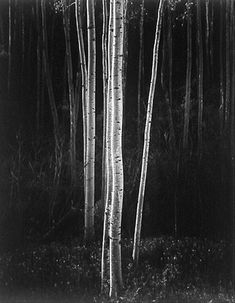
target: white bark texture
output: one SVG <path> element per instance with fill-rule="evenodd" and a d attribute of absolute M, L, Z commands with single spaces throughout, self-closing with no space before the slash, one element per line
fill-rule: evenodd
<path fill-rule="evenodd" d="M 112 105 L 111 82 L 111 69 L 112 55 L 113 33 L 113 0 L 110 0 L 109 18 L 108 31 L 107 61 L 106 63 L 107 83 L 107 87 L 105 92 L 104 113 L 104 118 L 105 130 L 103 135 L 105 136 L 104 141 L 105 150 L 104 151 L 105 155 L 104 156 L 103 161 L 105 161 L 105 183 L 102 189 L 104 192 L 104 200 L 105 206 L 103 228 L 102 252 L 101 263 L 101 290 L 104 291 L 104 282 L 109 278 L 107 270 L 107 265 L 109 257 L 108 245 L 107 244 L 109 233 L 110 211 L 111 200 L 112 186 L 112 172 L 113 166 L 112 162 L 111 141 L 112 119 Z M 105 45 L 103 45 L 103 56 L 105 56 Z"/>
<path fill-rule="evenodd" d="M 140 181 L 138 199 L 136 217 L 134 239 L 133 256 L 134 262 L 138 263 L 139 254 L 140 240 L 142 221 L 143 207 L 145 190 L 147 173 L 148 161 L 149 150 L 150 140 L 150 134 L 152 117 L 153 103 L 156 84 L 157 77 L 158 63 L 159 44 L 160 40 L 161 28 L 162 21 L 163 7 L 164 0 L 160 0 L 159 3 L 157 21 L 156 25 L 155 38 L 153 50 L 152 70 L 151 75 L 150 88 L 149 90 L 148 101 L 146 119 L 144 135 L 144 145 L 142 159 L 142 163 Z"/>
<path fill-rule="evenodd" d="M 94 206 L 95 184 L 95 106 L 96 84 L 96 39 L 95 16 L 95 11 L 94 0 L 87 0 L 86 4 L 87 6 L 87 24 L 88 46 L 88 57 L 87 80 L 87 100 L 86 98 L 87 106 L 87 136 L 86 140 L 87 154 L 86 164 L 85 185 L 85 239 L 88 241 L 94 237 Z"/>
<path fill-rule="evenodd" d="M 95 14 L 94 1 L 87 0 L 87 24 L 88 46 L 88 67 L 86 61 L 85 51 L 82 27 L 81 8 L 81 0 L 75 0 L 75 12 L 78 41 L 82 80 L 82 98 L 83 120 L 83 133 L 84 155 L 84 186 L 85 208 L 84 220 L 85 222 L 85 230 L 84 237 L 87 242 L 94 237 L 94 204 L 95 182 L 95 97 L 96 75 L 96 44 L 95 21 Z"/>
<path fill-rule="evenodd" d="M 123 73 L 123 40 L 124 34 L 123 5 L 123 1 L 115 0 L 113 4 L 113 21 L 114 25 L 113 42 L 113 52 L 111 70 L 111 82 L 112 104 L 112 118 L 111 141 L 111 149 L 113 166 L 112 177 L 113 184 L 111 205 L 110 222 L 110 297 L 116 297 L 123 284 L 122 278 L 121 257 L 121 221 L 122 215 L 123 193 L 124 180 L 123 179 L 122 139 L 123 109 L 123 83 L 122 79 Z"/>

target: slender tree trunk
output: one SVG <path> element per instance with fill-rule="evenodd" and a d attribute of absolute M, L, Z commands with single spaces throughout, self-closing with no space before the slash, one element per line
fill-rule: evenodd
<path fill-rule="evenodd" d="M 109 251 L 107 251 L 107 243 L 109 239 L 110 235 L 110 219 L 111 201 L 111 197 L 113 190 L 113 159 L 112 161 L 113 154 L 111 148 L 112 125 L 113 123 L 112 111 L 113 103 L 112 99 L 111 74 L 111 67 L 113 59 L 113 41 L 114 23 L 113 25 L 114 20 L 113 11 L 114 1 L 112 0 L 110 2 L 110 7 L 108 33 L 108 82 L 107 93 L 106 106 L 107 110 L 106 121 L 106 139 L 105 137 L 106 143 L 106 157 L 105 155 L 106 163 L 106 183 L 105 190 L 106 188 L 105 197 L 105 207 L 104 218 L 103 233 L 102 252 L 101 273 L 102 283 L 104 287 L 105 274 L 109 279 L 111 275 L 107 276 L 106 269 L 107 268 L 106 264 L 107 258 L 110 263 L 110 254 L 108 255 Z"/>
<path fill-rule="evenodd" d="M 84 190 L 86 185 L 85 178 L 85 177 L 87 173 L 87 145 L 86 141 L 87 135 L 87 126 L 88 128 L 87 121 L 87 69 L 85 53 L 83 34 L 82 28 L 81 11 L 81 0 L 76 0 L 75 3 L 75 10 L 76 24 L 78 41 L 80 62 L 81 71 L 82 93 L 82 101 L 83 123 L 83 150 L 84 172 Z"/>
<path fill-rule="evenodd" d="M 144 0 L 141 0 L 140 7 L 140 14 L 139 33 L 139 51 L 138 70 L 138 79 L 137 98 L 138 107 L 137 118 L 137 135 L 138 141 L 137 139 L 138 145 L 138 149 L 140 149 L 141 143 L 141 101 L 142 93 L 141 95 L 142 82 L 143 68 L 142 70 L 143 60 L 143 43 L 144 23 Z"/>
<path fill-rule="evenodd" d="M 102 0 L 103 21 L 102 40 L 102 62 L 103 84 L 103 136 L 102 157 L 102 179 L 101 198 L 103 205 L 105 205 L 105 196 L 106 188 L 105 190 L 106 182 L 106 156 L 105 158 L 106 152 L 106 127 L 107 105 L 106 101 L 107 97 L 108 77 L 108 53 L 107 49 L 108 45 L 107 46 L 108 25 L 108 15 L 107 0 Z"/>
<path fill-rule="evenodd" d="M 8 93 L 10 93 L 11 80 L 12 56 L 12 0 L 9 0 L 8 17 L 8 36 Z"/>
<path fill-rule="evenodd" d="M 112 176 L 113 186 L 110 216 L 110 297 L 117 297 L 118 292 L 123 287 L 121 261 L 121 225 L 124 183 L 123 176 L 122 142 L 123 107 L 123 53 L 124 31 L 124 11 L 123 2 L 119 0 L 114 0 L 113 11 L 113 21 L 114 25 L 113 42 L 113 53 L 111 69 L 111 82 L 112 104 L 112 118 L 111 141 L 111 147 L 113 167 Z"/>
<path fill-rule="evenodd" d="M 94 236 L 94 206 L 95 184 L 95 106 L 96 78 L 96 45 L 95 12 L 94 0 L 87 0 L 87 24 L 88 46 L 88 52 L 87 85 L 87 125 L 88 125 L 86 142 L 87 148 L 87 160 L 86 164 L 87 168 L 85 178 L 85 232 L 84 236 L 86 241 L 91 240 Z"/>
<path fill-rule="evenodd" d="M 66 1 L 66 6 L 63 13 L 64 32 L 65 36 L 66 54 L 67 77 L 68 85 L 69 96 L 70 120 L 70 157 L 71 175 L 72 199 L 75 199 L 75 188 L 77 184 L 76 171 L 76 107 L 74 95 L 73 73 L 72 62 L 71 46 L 70 33 L 70 5 L 69 1 Z"/>
<path fill-rule="evenodd" d="M 103 22 L 102 45 L 102 53 L 103 75 L 103 139 L 102 162 L 102 185 L 101 200 L 105 208 L 104 214 L 103 229 L 102 249 L 101 264 L 101 292 L 105 291 L 104 290 L 104 285 L 106 276 L 106 261 L 108 258 L 107 244 L 108 236 L 108 222 L 109 218 L 110 194 L 108 191 L 109 185 L 108 176 L 109 172 L 108 163 L 109 165 L 108 156 L 108 152 L 110 143 L 110 139 L 108 138 L 109 130 L 108 128 L 109 122 L 110 111 L 108 106 L 110 98 L 108 97 L 109 93 L 109 88 L 110 84 L 108 85 L 109 81 L 110 69 L 110 34 L 108 38 L 108 15 L 107 0 L 102 0 L 103 10 Z M 109 27 L 111 27 L 112 11 L 112 7 L 113 3 L 110 0 L 110 12 L 111 10 L 110 19 L 110 23 Z M 109 37 L 109 43 L 107 42 Z"/>
<path fill-rule="evenodd" d="M 201 158 L 202 150 L 202 130 L 203 110 L 203 55 L 202 34 L 201 13 L 201 4 L 200 0 L 197 0 L 197 35 L 198 55 L 198 81 L 197 79 L 198 85 L 198 152 L 199 158 Z"/>
<path fill-rule="evenodd" d="M 108 79 L 108 7 L 107 0 L 102 0 L 103 23 L 102 34 L 102 64 L 103 86 L 103 129 L 102 162 L 102 177 L 101 198 L 102 204 L 105 205 L 105 198 L 107 178 L 106 161 L 106 130 L 107 108 L 107 102 L 106 104 L 107 99 Z"/>
<path fill-rule="evenodd" d="M 184 116 L 184 120 L 183 141 L 183 147 L 184 151 L 186 151 L 188 147 L 189 131 L 190 111 L 191 95 L 191 80 L 192 60 L 192 22 L 191 17 L 190 0 L 188 0 L 187 15 L 187 62 L 186 83 L 186 90 L 185 101 Z"/>
<path fill-rule="evenodd" d="M 138 264 L 140 243 L 140 239 L 142 222 L 143 207 L 146 181 L 148 161 L 149 150 L 150 140 L 150 133 L 152 117 L 153 103 L 156 84 L 157 77 L 158 63 L 158 57 L 161 28 L 162 21 L 163 7 L 164 0 L 160 0 L 158 10 L 157 22 L 156 26 L 155 37 L 153 52 L 152 70 L 151 77 L 149 93 L 145 127 L 144 136 L 144 145 L 142 159 L 141 175 L 140 180 L 138 199 L 134 237 L 133 258 L 136 264 Z"/>

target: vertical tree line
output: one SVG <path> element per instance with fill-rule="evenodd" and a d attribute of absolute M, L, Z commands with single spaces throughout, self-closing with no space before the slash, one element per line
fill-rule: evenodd
<path fill-rule="evenodd" d="M 134 240 L 132 256 L 134 263 L 138 265 L 140 250 L 141 234 L 151 139 L 151 129 L 153 118 L 153 109 L 159 71 L 159 51 L 162 44 L 161 81 L 164 103 L 167 113 L 166 117 L 169 134 L 168 146 L 174 163 L 174 173 L 176 188 L 179 182 L 181 162 L 189 159 L 188 154 L 194 152 L 191 142 L 191 128 L 196 130 L 196 155 L 199 159 L 197 168 L 200 172 L 204 151 L 204 134 L 206 97 L 205 96 L 205 80 L 216 81 L 216 75 L 214 65 L 216 54 L 214 39 L 216 29 L 215 22 L 215 5 L 212 1 L 206 0 L 204 4 L 200 0 L 184 2 L 186 6 L 186 71 L 183 106 L 180 114 L 182 119 L 178 137 L 174 109 L 175 104 L 174 95 L 174 49 L 173 40 L 175 20 L 172 11 L 172 1 L 159 0 L 152 56 L 151 75 L 145 117 L 144 135 L 142 140 L 142 103 L 145 98 L 143 90 L 144 76 L 144 47 L 145 1 L 139 0 L 138 33 L 139 37 L 137 90 L 136 101 L 137 127 L 136 132 L 138 153 L 143 142 L 142 158 L 139 162 L 141 168 L 139 183 L 134 232 Z M 123 137 L 126 130 L 125 123 L 125 110 L 128 100 L 126 92 L 128 55 L 128 1 L 112 0 L 102 0 L 102 39 L 101 43 L 103 116 L 101 190 L 101 202 L 104 209 L 103 218 L 101 269 L 101 288 L 103 292 L 108 284 L 110 297 L 117 297 L 123 287 L 121 246 L 122 234 L 122 216 L 124 192 Z M 95 239 L 95 182 L 98 178 L 95 174 L 96 156 L 96 119 L 98 77 L 96 69 L 98 65 L 96 17 L 97 19 L 95 0 L 63 0 L 62 5 L 62 18 L 65 58 L 65 91 L 67 91 L 69 108 L 68 119 L 69 137 L 68 141 L 69 159 L 69 174 L 71 181 L 71 206 L 78 205 L 78 157 L 82 158 L 83 182 L 81 200 L 84 199 L 84 241 L 88 242 Z M 45 0 L 37 0 L 34 7 L 30 12 L 31 16 L 36 16 L 36 116 L 36 128 L 39 135 L 42 123 L 44 91 L 44 84 L 46 88 L 52 124 L 53 138 L 53 186 L 49 214 L 50 224 L 53 225 L 53 213 L 62 170 L 64 136 L 59 105 L 55 91 L 56 82 L 53 78 L 52 64 L 55 46 L 50 42 L 48 22 L 49 3 Z M 231 182 L 230 186 L 232 206 L 233 241 L 234 241 L 235 185 L 235 138 L 234 71 L 235 67 L 234 42 L 234 0 L 220 0 L 219 27 L 219 35 L 220 43 L 218 48 L 219 66 L 218 72 L 219 96 L 219 105 L 218 112 L 221 149 L 230 160 L 231 168 Z M 33 42 L 33 23 L 26 23 L 24 7 L 22 3 L 20 7 L 21 69 L 22 80 L 26 73 L 26 63 L 29 70 Z M 8 1 L 8 61 L 7 90 L 11 91 L 13 68 L 12 59 L 14 35 L 17 22 L 16 16 L 13 12 L 17 2 L 13 0 Z M 196 36 L 196 125 L 191 126 L 193 107 L 193 39 L 194 29 Z M 78 147 L 78 111 L 80 99 L 82 107 L 81 117 L 83 145 L 81 157 Z M 178 235 L 179 224 L 177 198 L 174 200 L 174 236 Z M 196 5 L 196 27 L 192 24 L 193 5 Z M 73 21 L 75 21 L 76 43 L 72 44 Z M 55 35 L 56 25 L 51 26 L 51 36 Z M 200 174 L 198 174 L 198 191 L 200 196 Z M 230 152 L 223 147 L 225 139 Z M 220 175 L 225 178 L 224 167 Z M 81 73 L 81 87 L 79 84 Z"/>

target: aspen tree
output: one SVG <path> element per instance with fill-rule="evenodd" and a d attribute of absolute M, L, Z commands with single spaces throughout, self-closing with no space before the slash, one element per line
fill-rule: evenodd
<path fill-rule="evenodd" d="M 157 19 L 154 44 L 153 51 L 152 68 L 150 86 L 149 92 L 146 118 L 144 136 L 144 144 L 142 158 L 142 163 L 140 181 L 138 199 L 136 215 L 135 229 L 134 238 L 134 244 L 132 257 L 136 264 L 138 264 L 140 243 L 140 238 L 142 222 L 143 208 L 145 189 L 147 173 L 148 161 L 149 150 L 150 140 L 150 134 L 152 118 L 153 103 L 156 84 L 157 77 L 158 63 L 159 44 L 160 40 L 161 29 L 163 9 L 164 0 L 160 0 L 159 2 Z"/>
<path fill-rule="evenodd" d="M 122 142 L 123 107 L 123 83 L 122 79 L 123 73 L 123 53 L 124 21 L 123 2 L 119 0 L 114 0 L 113 7 L 113 22 L 114 26 L 113 39 L 113 49 L 111 69 L 111 84 L 112 104 L 111 147 L 112 159 L 111 159 L 113 167 L 112 174 L 112 179 L 113 183 L 111 204 L 110 217 L 110 293 L 110 297 L 116 297 L 119 291 L 123 287 L 121 261 L 121 225 L 124 183 L 123 176 Z"/>
<path fill-rule="evenodd" d="M 189 129 L 190 112 L 191 94 L 191 80 L 192 60 L 192 25 L 190 4 L 190 0 L 187 0 L 187 61 L 186 82 L 186 91 L 185 98 L 184 115 L 184 119 L 183 140 L 183 148 L 185 151 L 188 147 Z"/>
<path fill-rule="evenodd" d="M 109 243 L 108 239 L 109 232 L 110 210 L 111 201 L 112 183 L 112 163 L 111 159 L 112 155 L 111 150 L 111 144 L 112 106 L 111 83 L 111 73 L 112 51 L 113 27 L 113 0 L 110 0 L 109 11 L 109 23 L 107 16 L 108 12 L 106 0 L 103 0 L 103 26 L 102 49 L 103 71 L 104 114 L 103 123 L 104 123 L 103 132 L 103 156 L 102 161 L 103 169 L 103 176 L 102 181 L 105 182 L 102 187 L 103 195 L 103 200 L 105 207 L 104 213 L 103 230 L 102 248 L 101 265 L 101 291 L 104 291 L 104 283 L 107 278 L 107 261 L 109 257 L 109 253 L 108 249 Z"/>
<path fill-rule="evenodd" d="M 203 55 L 202 34 L 201 13 L 201 1 L 197 0 L 197 35 L 198 55 L 198 81 L 197 79 L 198 85 L 198 152 L 199 158 L 201 157 L 202 149 L 202 129 L 203 109 Z"/>
<path fill-rule="evenodd" d="M 87 16 L 87 30 L 88 42 L 87 46 L 88 50 L 87 59 L 87 65 L 86 60 L 81 17 L 81 0 L 76 0 L 75 5 L 75 13 L 78 41 L 82 80 L 82 102 L 83 114 L 84 162 L 84 185 L 85 207 L 84 219 L 85 223 L 84 234 L 85 241 L 90 241 L 94 236 L 94 205 L 95 183 L 95 114 L 96 70 L 96 40 L 95 17 L 95 13 L 94 0 L 90 1 L 86 0 Z"/>
<path fill-rule="evenodd" d="M 87 24 L 88 46 L 87 84 L 87 138 L 86 142 L 87 146 L 87 161 L 86 163 L 87 169 L 85 177 L 85 238 L 87 241 L 91 240 L 94 236 L 94 206 L 95 184 L 95 111 L 96 77 L 96 39 L 95 16 L 95 11 L 94 0 L 86 0 L 87 10 Z"/>
<path fill-rule="evenodd" d="M 75 16 L 76 20 L 77 36 L 78 40 L 79 56 L 81 72 L 82 92 L 82 98 L 83 128 L 83 150 L 84 172 L 84 189 L 86 185 L 85 179 L 86 173 L 87 151 L 87 145 L 86 141 L 87 135 L 87 103 L 86 99 L 87 93 L 87 67 L 86 62 L 85 51 L 83 35 L 82 27 L 81 12 L 81 0 L 76 0 L 75 3 Z"/>
<path fill-rule="evenodd" d="M 108 51 L 107 47 L 108 47 L 107 43 L 108 37 L 108 15 L 107 0 L 102 0 L 103 23 L 102 34 L 102 64 L 103 86 L 103 135 L 102 156 L 102 178 L 101 197 L 101 201 L 105 206 L 105 196 L 106 188 L 105 190 L 106 182 L 106 131 L 106 127 L 107 105 L 107 97 L 108 75 Z"/>

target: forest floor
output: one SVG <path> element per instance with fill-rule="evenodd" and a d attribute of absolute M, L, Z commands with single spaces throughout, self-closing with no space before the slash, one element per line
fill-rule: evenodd
<path fill-rule="evenodd" d="M 215 303 L 235 302 L 234 294 L 231 281 L 232 273 L 232 249 L 230 244 L 224 241 L 213 241 L 206 239 L 187 238 L 175 239 L 171 237 L 161 237 L 142 240 L 140 260 L 138 268 L 134 267 L 131 258 L 132 240 L 123 240 L 122 246 L 123 264 L 123 272 L 125 287 L 120 296 L 115 302 L 151 302 L 168 303 L 172 302 Z M 63 242 L 53 242 L 49 244 L 32 244 L 14 251 L 2 253 L 0 257 L 0 303 L 33 302 L 55 302 L 59 303 L 80 302 L 109 302 L 107 295 L 100 295 L 100 266 L 101 246 L 99 242 L 94 243 L 89 246 L 81 245 L 78 240 L 74 240 Z"/>

